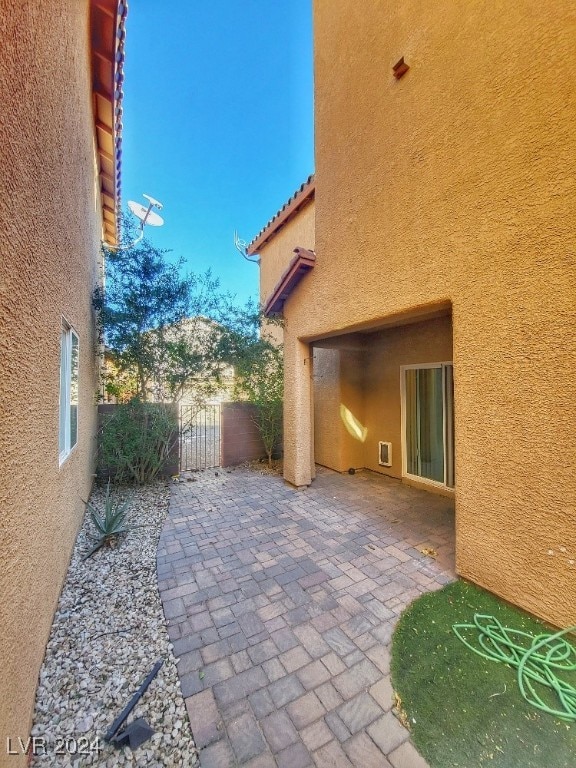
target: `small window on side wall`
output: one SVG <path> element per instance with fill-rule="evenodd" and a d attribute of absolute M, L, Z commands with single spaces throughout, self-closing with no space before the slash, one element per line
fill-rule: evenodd
<path fill-rule="evenodd" d="M 78 381 L 79 359 L 79 343 L 78 336 L 70 326 L 63 321 L 61 336 L 60 375 L 59 439 L 59 461 L 61 465 L 76 445 L 78 436 Z"/>

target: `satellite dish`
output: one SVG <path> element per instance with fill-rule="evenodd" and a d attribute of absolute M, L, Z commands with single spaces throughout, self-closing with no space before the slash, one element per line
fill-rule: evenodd
<path fill-rule="evenodd" d="M 125 250 L 133 247 L 143 239 L 144 233 L 144 228 L 146 224 L 153 226 L 160 226 L 164 224 L 163 218 L 153 211 L 152 208 L 162 209 L 162 204 L 147 194 L 142 195 L 149 201 L 147 206 L 133 201 L 128 201 L 127 205 L 132 213 L 140 220 L 140 232 L 138 236 L 134 241 L 127 245 L 121 246 L 106 246 L 112 250 Z"/>
<path fill-rule="evenodd" d="M 153 203 L 147 206 L 132 201 L 128 201 L 128 206 L 130 210 L 136 217 L 140 219 L 142 228 L 147 224 L 153 226 L 159 226 L 163 225 L 164 221 L 159 215 L 152 210 Z"/>

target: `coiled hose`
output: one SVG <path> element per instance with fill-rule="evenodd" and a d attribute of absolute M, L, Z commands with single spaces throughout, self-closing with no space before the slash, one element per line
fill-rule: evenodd
<path fill-rule="evenodd" d="M 501 661 L 517 669 L 518 684 L 523 697 L 531 705 L 547 713 L 567 721 L 576 721 L 576 688 L 558 676 L 559 671 L 576 671 L 576 649 L 562 637 L 567 634 L 576 631 L 576 627 L 571 627 L 553 634 L 542 634 L 535 636 L 525 632 L 504 627 L 495 617 L 489 615 L 475 614 L 473 624 L 454 624 L 453 630 L 459 639 L 473 652 L 489 660 Z M 535 687 L 535 683 L 556 692 L 561 708 L 555 709 L 545 704 Z M 480 633 L 477 638 L 481 650 L 471 644 L 462 634 L 465 630 L 476 630 Z M 524 645 L 520 644 L 523 638 Z"/>

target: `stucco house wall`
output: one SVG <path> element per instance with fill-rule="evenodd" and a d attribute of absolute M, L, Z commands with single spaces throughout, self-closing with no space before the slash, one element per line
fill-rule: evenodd
<path fill-rule="evenodd" d="M 91 90 L 89 0 L 64 3 L 54 0 L 11 2 L 0 0 L 1 49 L 0 60 L 2 119 L 0 126 L 0 165 L 4 184 L 0 202 L 0 356 L 2 360 L 0 426 L 2 541 L 0 568 L 0 660 L 0 743 L 4 752 L 8 737 L 26 739 L 31 722 L 37 679 L 55 608 L 83 511 L 82 499 L 89 497 L 94 472 L 97 380 L 94 320 L 90 296 L 100 277 L 99 258 L 102 222 L 95 153 L 94 120 Z M 60 339 L 63 317 L 79 335 L 79 373 L 78 444 L 59 467 L 59 433 Z M 10 757 L 9 765 L 24 764 L 25 758 Z"/>
<path fill-rule="evenodd" d="M 265 305 L 266 301 L 271 295 L 294 256 L 294 248 L 299 247 L 313 251 L 315 246 L 315 209 L 312 183 L 310 179 L 271 220 L 258 236 L 254 239 L 248 248 L 248 252 L 252 255 L 259 254 L 259 297 L 261 306 Z M 283 344 L 283 330 L 281 326 L 272 322 L 263 322 L 262 333 L 279 344 Z M 292 215 L 286 217 L 286 211 L 291 201 L 298 202 L 298 197 L 306 198 Z M 312 188 L 311 194 L 307 188 Z"/>
<path fill-rule="evenodd" d="M 342 455 L 342 424 L 340 417 L 341 394 L 340 389 L 340 362 L 341 358 L 339 349 L 313 349 L 313 397 L 312 416 L 314 423 L 314 459 L 316 463 L 342 472 L 346 467 Z"/>
<path fill-rule="evenodd" d="M 311 384 L 313 431 L 313 455 L 315 463 L 338 471 L 363 467 L 363 445 L 351 427 L 356 424 L 361 424 L 364 419 L 364 390 L 363 383 L 364 355 L 361 349 L 354 350 L 328 347 L 315 347 L 311 359 L 313 366 Z"/>
<path fill-rule="evenodd" d="M 293 218 L 288 221 L 260 250 L 260 298 L 262 303 L 269 297 L 293 256 L 293 249 L 298 246 L 314 251 L 315 237 L 315 208 L 313 199 Z"/>
<path fill-rule="evenodd" d="M 532 2 L 443 2 L 429 7 L 415 1 L 382 3 L 370 0 L 358 5 L 346 0 L 316 0 L 314 7 L 316 138 L 316 265 L 286 302 L 285 355 L 286 368 L 285 477 L 297 486 L 309 483 L 313 475 L 311 449 L 311 379 L 305 364 L 313 342 L 344 333 L 422 321 L 451 306 L 456 425 L 455 429 L 457 572 L 558 625 L 576 624 L 575 450 L 573 364 L 576 352 L 573 325 L 576 296 L 574 261 L 576 189 L 575 122 L 576 14 L 569 0 L 546 6 Z M 411 69 L 398 81 L 392 68 L 402 56 Z"/>
<path fill-rule="evenodd" d="M 315 244 L 315 210 L 313 177 L 310 177 L 271 220 L 249 245 L 247 251 L 251 255 L 259 254 L 260 278 L 260 302 L 263 307 L 282 279 L 294 256 L 294 249 L 299 247 L 314 252 Z M 306 448 L 305 455 L 307 463 L 306 471 L 311 478 L 315 476 L 314 443 L 314 426 L 311 419 L 301 426 L 300 443 L 305 442 Z M 306 347 L 307 356 L 305 374 L 311 384 L 304 391 L 308 414 L 313 410 L 313 397 L 311 387 L 314 368 L 313 352 Z M 263 321 L 261 333 L 278 344 L 284 344 L 285 332 L 284 325 Z M 290 414 L 293 389 L 285 374 L 285 392 L 283 416 Z M 289 455 L 287 465 L 291 464 L 291 452 L 300 448 L 291 443 L 288 447 Z M 287 450 L 285 441 L 282 449 Z M 297 381 L 297 373 L 292 372 Z"/>
<path fill-rule="evenodd" d="M 452 361 L 452 333 L 450 316 L 388 329 L 368 335 L 366 352 L 365 399 L 365 423 L 367 434 L 364 444 L 363 466 L 377 472 L 398 478 L 402 478 L 400 368 L 407 365 L 446 362 Z M 386 467 L 378 464 L 378 444 L 380 440 L 392 443 L 392 467 Z"/>

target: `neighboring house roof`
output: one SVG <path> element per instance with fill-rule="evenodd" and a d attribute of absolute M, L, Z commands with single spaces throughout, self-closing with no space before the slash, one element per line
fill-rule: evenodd
<path fill-rule="evenodd" d="M 247 254 L 252 255 L 258 253 L 264 245 L 270 241 L 286 223 L 294 217 L 299 211 L 313 200 L 315 195 L 315 182 L 314 175 L 310 175 L 307 180 L 294 194 L 275 215 L 247 247 Z"/>
<path fill-rule="evenodd" d="M 294 249 L 295 255 L 286 269 L 272 293 L 265 303 L 264 312 L 265 316 L 275 315 L 281 313 L 283 309 L 285 301 L 293 291 L 300 281 L 314 266 L 316 260 L 316 256 L 314 252 L 303 248 L 298 247 Z"/>
<path fill-rule="evenodd" d="M 127 0 L 91 0 L 91 44 L 92 90 L 96 146 L 99 168 L 99 187 L 101 195 L 103 234 L 106 243 L 116 246 L 118 235 L 118 214 L 120 206 L 120 184 L 122 129 L 122 107 L 124 71 L 125 24 L 127 12 Z"/>

